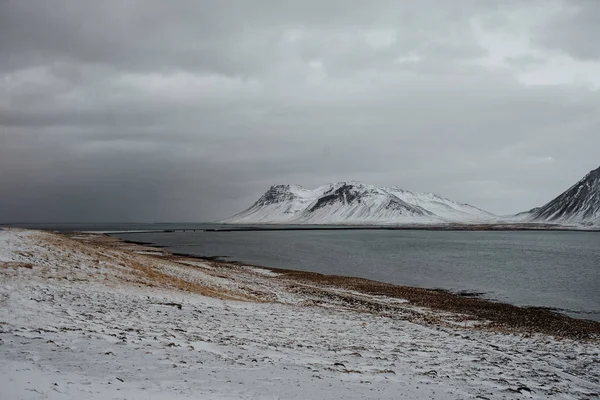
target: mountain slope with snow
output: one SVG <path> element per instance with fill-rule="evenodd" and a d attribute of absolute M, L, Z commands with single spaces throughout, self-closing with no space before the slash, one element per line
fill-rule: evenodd
<path fill-rule="evenodd" d="M 588 173 L 585 177 L 559 196 L 540 208 L 531 210 L 527 219 L 532 222 L 552 222 L 564 224 L 585 225 L 600 225 L 600 167 Z"/>
<path fill-rule="evenodd" d="M 274 185 L 248 209 L 220 222 L 241 224 L 245 223 L 302 224 L 435 224 L 455 222 L 490 222 L 496 218 L 493 214 L 469 205 L 456 202 L 431 193 L 416 193 L 397 188 L 388 188 L 369 185 L 358 182 L 341 182 L 327 185 L 309 191 L 297 185 Z"/>
<path fill-rule="evenodd" d="M 358 183 L 337 183 L 310 205 L 300 216 L 300 222 L 305 223 L 387 223 L 391 221 L 421 222 L 440 222 L 438 217 L 422 207 L 405 202 L 382 188 Z"/>
<path fill-rule="evenodd" d="M 264 194 L 248 209 L 229 218 L 222 222 L 237 223 L 286 223 L 298 217 L 309 205 L 320 197 L 328 188 L 324 186 L 313 190 L 307 190 L 298 185 L 274 185 Z"/>
<path fill-rule="evenodd" d="M 401 189 L 395 187 L 388 189 L 389 192 L 408 203 L 420 206 L 450 222 L 473 222 L 492 221 L 498 217 L 486 211 L 468 204 L 459 203 L 432 193 L 417 193 Z"/>

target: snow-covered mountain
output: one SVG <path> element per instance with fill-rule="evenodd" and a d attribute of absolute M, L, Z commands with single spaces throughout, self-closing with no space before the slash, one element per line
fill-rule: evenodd
<path fill-rule="evenodd" d="M 566 191 L 542 207 L 528 211 L 526 219 L 532 222 L 549 222 L 565 224 L 582 225 L 600 225 L 600 167 L 590 172 L 581 180 Z"/>
<path fill-rule="evenodd" d="M 298 185 L 274 185 L 248 209 L 220 222 L 242 224 L 246 223 L 293 224 L 435 224 L 455 222 L 472 223 L 493 221 L 496 217 L 490 213 L 469 205 L 456 202 L 431 193 L 416 193 L 397 188 L 388 188 L 369 185 L 358 182 L 341 182 L 325 185 L 313 190 L 305 189 Z"/>

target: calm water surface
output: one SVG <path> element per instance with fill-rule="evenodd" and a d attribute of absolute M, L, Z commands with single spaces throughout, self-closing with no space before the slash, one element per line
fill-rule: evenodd
<path fill-rule="evenodd" d="M 124 239 L 156 243 L 167 247 L 170 251 L 203 256 L 219 256 L 225 259 L 260 265 L 366 278 L 403 285 L 483 292 L 485 297 L 515 304 L 557 308 L 574 316 L 600 320 L 600 233 L 572 232 L 463 232 L 370 230 L 348 231 L 305 231 L 213 232 L 190 232 L 119 234 Z"/>
<path fill-rule="evenodd" d="M 576 317 L 600 320 L 600 232 L 549 232 L 545 231 L 505 232 L 466 232 L 371 230 L 313 231 L 203 232 L 199 229 L 219 227 L 213 224 L 180 223 L 170 224 L 117 224 L 30 224 L 21 226 L 28 228 L 59 230 L 108 231 L 133 231 L 179 229 L 188 229 L 188 232 L 156 233 L 121 233 L 117 235 L 127 240 L 149 242 L 164 246 L 170 251 L 203 256 L 215 256 L 252 264 L 366 278 L 403 285 L 483 292 L 485 297 L 514 304 L 556 308 Z"/>

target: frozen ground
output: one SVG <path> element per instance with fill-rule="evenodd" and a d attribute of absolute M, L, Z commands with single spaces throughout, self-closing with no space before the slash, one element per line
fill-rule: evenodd
<path fill-rule="evenodd" d="M 540 335 L 524 336 L 501 334 L 473 328 L 471 324 L 452 324 L 448 315 L 440 319 L 450 323 L 410 323 L 401 312 L 398 316 L 352 310 L 334 302 L 317 302 L 278 283 L 279 277 L 269 271 L 250 267 L 220 268 L 205 262 L 142 254 L 149 249 L 106 247 L 83 236 L 72 238 L 34 231 L 0 231 L 0 400 L 33 399 L 375 399 L 525 399 L 591 399 L 600 397 L 600 349 L 597 341 L 582 342 Z M 427 312 L 406 307 L 407 312 Z M 377 299 L 383 302 L 403 302 L 390 299 Z"/>

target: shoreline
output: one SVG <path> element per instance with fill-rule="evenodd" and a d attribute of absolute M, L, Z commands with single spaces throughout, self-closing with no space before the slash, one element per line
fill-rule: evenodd
<path fill-rule="evenodd" d="M 393 400 L 398 398 L 460 400 L 468 398 L 501 399 L 595 398 L 600 394 L 599 325 L 540 310 L 527 310 L 432 290 L 389 285 L 363 279 L 332 276 L 194 258 L 172 254 L 164 249 L 128 243 L 112 236 L 76 233 L 64 234 L 28 230 L 0 231 L 0 385 L 8 398 L 38 399 L 107 398 L 205 399 L 260 398 L 271 399 L 328 398 Z M 483 318 L 486 311 L 498 316 L 494 321 Z"/>
<path fill-rule="evenodd" d="M 555 336 L 581 339 L 600 338 L 600 321 L 572 317 L 557 310 L 545 307 L 525 306 L 518 306 L 503 302 L 482 298 L 475 292 L 467 292 L 463 294 L 440 288 L 426 288 L 392 284 L 365 278 L 323 274 L 315 272 L 277 268 L 236 261 L 221 260 L 219 256 L 208 257 L 184 253 L 171 253 L 162 246 L 147 242 L 130 241 L 106 235 L 116 241 L 115 248 L 119 247 L 119 243 L 129 244 L 151 249 L 160 249 L 165 255 L 160 257 L 171 257 L 176 260 L 199 260 L 223 267 L 253 267 L 269 271 L 278 276 L 297 283 L 323 286 L 352 291 L 371 296 L 380 296 L 392 299 L 408 301 L 412 306 L 427 308 L 435 312 L 461 314 L 468 320 L 485 321 L 485 329 L 527 334 L 541 333 Z M 394 312 L 380 305 L 372 304 L 363 304 L 368 308 L 385 312 Z M 352 304 L 354 299 L 345 299 Z"/>
<path fill-rule="evenodd" d="M 510 231 L 541 231 L 564 232 L 600 232 L 599 228 L 590 228 L 590 229 L 552 224 L 516 223 L 491 223 L 489 224 L 458 224 L 436 225 L 363 225 L 325 225 L 321 226 L 311 225 L 304 227 L 288 227 L 284 226 L 280 227 L 276 224 L 253 224 L 256 226 L 248 226 L 242 225 L 235 228 L 236 224 L 223 224 L 228 226 L 224 228 L 214 228 L 202 229 L 206 232 L 228 232 L 277 231 L 300 231 L 304 230 L 311 231 L 350 230 L 406 230 L 429 231 L 499 231 L 503 232 Z M 186 231 L 186 229 L 175 229 L 174 231 Z"/>
<path fill-rule="evenodd" d="M 34 227 L 41 224 L 13 223 L 0 223 L 0 228 L 10 228 L 40 230 L 63 233 L 110 234 L 164 233 L 187 232 L 208 232 L 212 233 L 227 232 L 251 232 L 274 231 L 310 231 L 381 230 L 416 231 L 462 232 L 564 232 L 577 232 L 596 233 L 600 232 L 600 227 L 596 226 L 589 227 L 546 223 L 466 223 L 387 225 L 355 224 L 311 224 L 290 226 L 286 224 L 266 224 L 201 223 L 197 224 L 218 225 L 218 227 L 205 228 L 199 227 L 185 227 L 185 223 L 163 223 L 146 225 L 159 225 L 163 224 L 184 226 L 164 228 L 156 227 L 145 229 L 119 230 L 103 230 L 99 231 L 54 229 L 47 227 Z M 32 228 L 26 225 L 35 225 Z M 55 223 L 57 227 L 61 224 Z M 43 225 L 53 225 L 48 223 Z"/>

